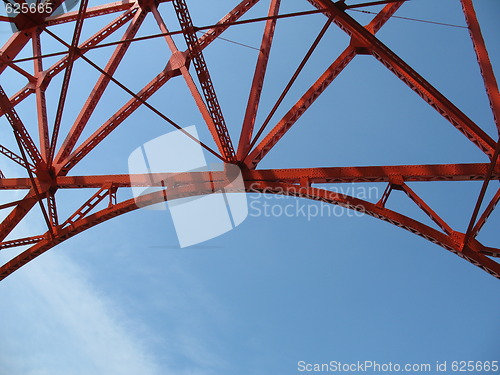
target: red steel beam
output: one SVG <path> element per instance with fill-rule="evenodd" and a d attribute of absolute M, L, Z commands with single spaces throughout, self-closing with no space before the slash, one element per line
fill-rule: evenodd
<path fill-rule="evenodd" d="M 58 105 L 57 107 L 50 145 L 48 160 L 49 164 L 52 164 L 52 160 L 55 153 L 60 126 L 62 118 L 71 76 L 75 58 L 73 57 L 78 54 L 77 47 L 78 45 L 85 16 L 88 0 L 79 0 L 81 1 L 70 47 L 68 55 L 68 63 L 66 66 L 61 88 Z"/>
<path fill-rule="evenodd" d="M 35 90 L 38 124 L 38 128 L 40 151 L 42 157 L 47 163 L 50 146 L 46 103 L 45 88 L 41 85 L 44 75 L 43 63 L 41 58 L 33 60 L 35 77 L 37 82 Z M 32 31 L 33 56 L 41 56 L 42 52 L 40 34 L 42 30 L 38 28 Z"/>
<path fill-rule="evenodd" d="M 331 24 L 331 20 L 327 20 L 327 21 L 308 50 L 290 79 L 274 105 L 264 121 L 250 143 L 250 145 L 245 149 L 247 150 L 243 157 L 238 157 L 238 160 L 244 160 L 250 151 L 258 140 L 265 129 L 273 117 L 287 95 L 300 74 L 307 63 L 323 37 Z"/>
<path fill-rule="evenodd" d="M 34 173 L 36 169 L 35 166 L 30 163 L 26 164 L 22 157 L 18 155 L 2 145 L 0 145 L 0 153 L 7 157 L 16 163 L 25 168 L 30 168 Z"/>
<path fill-rule="evenodd" d="M 59 163 L 71 153 L 85 127 L 109 83 L 111 80 L 110 76 L 114 74 L 122 59 L 132 42 L 126 42 L 117 46 L 104 69 L 104 73 L 100 75 L 90 95 L 74 123 L 61 147 L 59 152 L 54 160 Z M 122 40 L 133 38 L 136 34 L 148 11 L 139 8 L 132 21 L 122 38 Z"/>
<path fill-rule="evenodd" d="M 90 18 L 107 14 L 124 11 L 130 9 L 136 5 L 136 1 L 131 1 L 125 0 L 97 6 L 88 8 L 85 15 L 85 18 Z M 72 12 L 68 12 L 60 15 L 48 17 L 43 24 L 45 26 L 51 26 L 64 23 L 76 21 L 78 17 L 78 11 L 74 11 Z M 158 0 L 159 3 L 166 1 L 167 0 Z"/>
<path fill-rule="evenodd" d="M 131 114 L 160 88 L 172 77 L 178 74 L 173 66 L 177 65 L 173 56 L 165 71 L 163 71 L 157 76 L 136 95 L 140 98 L 132 98 L 104 124 L 85 141 L 70 155 L 66 159 L 62 161 L 58 167 L 62 174 L 65 174 L 84 157 Z M 249 1 L 245 0 L 236 7 L 216 25 L 222 25 L 208 31 L 198 40 L 199 48 L 202 50 L 215 40 L 215 38 L 228 28 L 230 23 L 235 21 L 253 6 L 258 0 Z"/>
<path fill-rule="evenodd" d="M 368 49 L 372 55 L 376 58 L 421 97 L 486 154 L 491 157 L 494 153 L 495 147 L 495 141 L 490 137 L 441 93 L 384 44 L 365 28 L 343 11 L 334 3 L 329 0 L 307 0 L 312 4 L 319 9 L 326 9 L 326 13 L 331 17 L 334 17 L 334 22 L 352 38 L 352 42 L 361 47 Z"/>
<path fill-rule="evenodd" d="M 58 214 L 55 196 L 55 192 L 49 190 L 47 193 L 47 198 L 48 216 L 50 223 L 51 227 L 56 227 L 59 225 Z"/>
<path fill-rule="evenodd" d="M 29 41 L 31 37 L 29 33 L 21 32 L 23 31 L 18 31 L 12 35 L 3 48 L 0 52 L 0 56 L 3 61 L 9 61 L 13 60 Z M 0 75 L 7 68 L 8 64 L 0 64 Z"/>
<path fill-rule="evenodd" d="M 164 38 L 168 45 L 172 53 L 169 63 L 172 69 L 177 68 L 183 77 L 198 108 L 208 128 L 211 130 L 212 136 L 216 136 L 216 132 L 217 126 L 212 115 L 212 113 L 204 101 L 202 95 L 198 89 L 195 82 L 192 77 L 187 66 L 189 53 L 181 53 L 178 49 L 173 39 L 169 34 L 169 30 L 167 29 L 166 25 L 156 7 L 152 7 L 152 12 L 159 27 L 163 34 L 165 34 Z M 218 146 L 222 153 L 222 149 Z"/>
<path fill-rule="evenodd" d="M 427 204 L 424 200 L 420 197 L 407 185 L 403 183 L 401 187 L 407 195 L 423 212 L 443 230 L 446 234 L 451 235 L 453 231 L 451 227 L 433 210 Z"/>
<path fill-rule="evenodd" d="M 472 0 L 461 0 L 462 6 L 466 21 L 469 27 L 469 30 L 475 51 L 486 90 L 490 103 L 497 129 L 500 135 L 500 94 L 498 88 L 497 82 L 488 53 L 481 31 L 479 23 L 477 19 Z"/>
<path fill-rule="evenodd" d="M 22 75 L 26 78 L 27 78 L 28 82 L 31 83 L 35 81 L 35 77 L 14 63 L 11 62 L 7 60 L 0 54 L 0 62 L 1 64 L 5 64 L 18 73 Z"/>
<path fill-rule="evenodd" d="M 68 225 L 74 225 L 74 223 L 83 218 L 104 199 L 110 194 L 110 190 L 113 185 L 107 183 L 103 186 L 94 194 L 78 209 L 63 223 L 61 227 L 63 228 Z"/>
<path fill-rule="evenodd" d="M 464 241 L 464 246 L 466 246 L 474 227 L 477 216 L 478 215 L 485 195 L 487 191 L 490 180 L 494 173 L 494 171 L 500 163 L 496 164 L 500 155 L 500 137 L 496 147 L 495 152 L 493 156 L 485 179 L 483 183 L 475 206 L 467 229 Z"/>
<path fill-rule="evenodd" d="M 0 250 L 4 249 L 9 248 L 27 245 L 36 243 L 44 239 L 46 237 L 44 236 L 33 236 L 31 237 L 21 238 L 19 239 L 1 242 L 0 243 Z"/>
<path fill-rule="evenodd" d="M 499 248 L 487 247 L 485 245 L 481 251 L 481 253 L 486 255 L 496 257 L 500 257 L 500 250 Z"/>
<path fill-rule="evenodd" d="M 196 31 L 193 25 L 185 0 L 173 0 L 172 3 L 176 12 L 185 40 L 189 50 L 190 56 L 196 71 L 214 125 L 208 124 L 211 133 L 218 148 L 225 160 L 230 162 L 235 161 L 235 153 L 217 97 L 205 60 L 196 35 Z"/>
<path fill-rule="evenodd" d="M 296 122 L 301 116 L 305 112 L 352 60 L 356 54 L 356 47 L 351 45 L 344 50 L 341 54 L 327 69 L 275 126 L 244 160 L 245 164 L 250 168 L 254 168 L 277 143 Z M 382 11 L 365 27 L 372 32 L 377 32 L 397 10 L 401 5 L 401 3 L 395 3 L 385 6 Z"/>
<path fill-rule="evenodd" d="M 37 168 L 42 164 L 42 159 L 40 154 L 36 146 L 21 120 L 12 106 L 5 92 L 0 85 L 0 107 L 4 112 L 15 133 L 17 134 L 22 145 L 25 149 Z"/>
<path fill-rule="evenodd" d="M 277 20 L 275 17 L 266 21 L 260 49 L 251 86 L 245 114 L 239 140 L 237 155 L 237 159 L 242 161 L 247 154 L 249 150 L 256 118 L 265 77 L 266 72 Z M 272 0 L 270 4 L 268 15 L 270 17 L 278 15 L 281 0 Z"/>
<path fill-rule="evenodd" d="M 36 194 L 31 190 L 24 198 L 7 216 L 0 224 L 0 241 L 3 241 L 33 207 L 37 202 L 37 198 Z"/>
<path fill-rule="evenodd" d="M 377 166 L 353 167 L 335 167 L 255 170 L 242 170 L 244 180 L 249 184 L 257 181 L 270 182 L 282 182 L 298 184 L 305 179 L 311 184 L 362 183 L 390 182 L 397 177 L 406 182 L 443 181 L 476 181 L 485 179 L 490 165 L 486 163 L 478 163 L 476 164 L 449 164 L 427 165 Z M 57 176 L 53 188 L 61 189 L 74 188 L 100 188 L 107 183 L 111 183 L 117 187 L 130 187 L 131 176 L 124 174 L 120 175 L 68 176 Z M 28 178 L 9 178 L 0 180 L 0 190 L 7 190 L 30 189 L 32 184 Z M 154 181 L 177 178 L 181 181 L 185 177 L 188 181 L 198 174 L 203 177 L 196 178 L 202 180 L 204 175 L 208 176 L 207 172 L 192 172 L 187 174 L 179 173 L 163 173 L 153 174 Z M 223 172 L 209 172 L 214 180 L 224 176 Z M 500 180 L 500 167 L 497 167 L 491 179 Z M 144 186 L 148 186 L 150 181 L 146 174 L 144 181 Z M 134 176 L 132 180 L 136 183 L 140 180 L 139 176 Z"/>
<path fill-rule="evenodd" d="M 500 188 L 499 188 L 493 198 L 490 202 L 470 233 L 470 235 L 472 238 L 476 237 L 494 210 L 496 206 L 500 200 Z"/>
<path fill-rule="evenodd" d="M 354 47 L 348 47 L 328 68 L 321 76 L 306 92 L 265 137 L 251 152 L 245 159 L 245 164 L 250 168 L 255 168 L 258 164 L 267 154 L 281 139 L 303 114 L 326 89 L 352 60 L 357 55 Z"/>
<path fill-rule="evenodd" d="M 75 60 L 90 50 L 88 48 L 98 45 L 99 43 L 107 38 L 131 20 L 136 14 L 139 8 L 132 8 L 116 18 L 89 38 L 78 47 L 81 53 L 74 56 Z M 66 68 L 70 61 L 68 56 L 66 56 L 47 69 L 47 79 L 52 79 L 56 75 Z"/>
<path fill-rule="evenodd" d="M 35 92 L 35 85 L 32 83 L 34 82 L 30 82 L 26 85 L 9 99 L 13 107 L 17 106 L 18 104 L 30 95 Z M 5 114 L 1 108 L 0 109 L 0 116 L 2 116 Z"/>

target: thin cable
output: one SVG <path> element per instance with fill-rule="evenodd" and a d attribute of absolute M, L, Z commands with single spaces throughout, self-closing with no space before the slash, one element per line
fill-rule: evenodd
<path fill-rule="evenodd" d="M 378 1 L 374 1 L 366 3 L 355 4 L 351 5 L 344 5 L 345 9 L 349 9 L 363 7 L 372 6 L 381 5 L 398 2 L 403 1 L 410 1 L 408 0 L 380 0 Z"/>
<path fill-rule="evenodd" d="M 453 24 L 430 21 L 425 20 L 406 17 L 398 16 L 393 15 L 392 18 L 395 18 L 407 20 L 419 22 L 432 24 L 451 27 L 468 29 L 468 27 L 466 26 L 457 25 Z M 364 10 L 352 9 L 347 9 L 349 10 L 362 13 L 371 14 L 377 14 L 377 13 L 369 11 Z"/>
<path fill-rule="evenodd" d="M 260 51 L 260 49 L 255 47 L 232 40 L 220 37 L 215 38 L 218 39 L 228 42 L 245 47 L 255 50 Z M 200 31 L 197 31 L 198 33 L 203 34 L 205 34 Z"/>
<path fill-rule="evenodd" d="M 281 104 L 287 94 L 303 69 L 309 59 L 321 40 L 331 24 L 332 19 L 328 19 L 304 57 L 295 72 L 277 101 L 256 134 L 254 138 L 251 143 L 245 158 L 247 157 L 251 150 L 258 140 L 261 135 Z"/>

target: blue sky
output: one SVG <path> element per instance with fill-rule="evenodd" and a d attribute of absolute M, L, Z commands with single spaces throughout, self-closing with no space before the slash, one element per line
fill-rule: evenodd
<path fill-rule="evenodd" d="M 250 208 L 248 220 L 227 234 L 191 248 L 179 249 L 169 212 L 141 210 L 113 219 L 63 243 L 5 279 L 1 284 L 0 374 L 26 375 L 61 374 L 298 374 L 297 361 L 315 362 L 372 360 L 382 363 L 423 363 L 500 360 L 499 281 L 439 247 L 387 223 L 343 211 L 321 217 L 265 217 Z M 481 162 L 489 161 L 476 147 L 371 56 L 358 56 L 262 162 L 259 168 Z M 467 30 L 392 18 L 377 35 L 493 137 L 497 135 Z M 239 134 L 257 51 L 219 40 L 204 51 L 234 144 Z M 257 124 L 261 123 L 307 49 L 323 25 L 325 17 L 319 15 L 279 21 Z M 127 173 L 127 156 L 143 143 L 172 130 L 146 108 L 141 108 L 71 172 L 77 174 Z M 478 182 L 410 184 L 456 230 L 465 231 L 481 186 Z M 170 56 L 164 42 L 153 40 L 134 45 L 115 76 L 136 91 L 158 73 Z M 197 125 L 201 140 L 213 145 L 181 78 L 175 78 L 151 98 L 150 102 L 184 126 Z M 282 115 L 348 44 L 346 34 L 332 26 L 277 116 Z M 400 8 L 396 15 L 465 26 L 459 0 L 413 0 Z M 98 75 L 82 61 L 77 61 L 70 89 L 72 101 L 65 111 L 62 133 L 67 130 Z M 499 65 L 498 18 L 500 6 L 496 0 L 474 1 L 494 67 Z M 113 86 L 84 134 L 85 138 L 129 98 Z M 238 2 L 212 2 L 209 7 L 193 4 L 191 12 L 196 25 L 213 24 Z M 252 24 L 231 29 L 222 36 L 258 48 L 263 24 Z M 391 195 L 389 207 L 426 222 L 426 218 L 402 193 Z M 62 213 L 78 207 L 92 192 L 59 192 Z M 486 224 L 479 240 L 498 247 L 499 211 Z M 266 202 L 277 208 L 288 204 L 320 208 L 318 203 L 305 200 L 249 197 L 250 201 Z M 16 233 L 20 236 L 44 230 L 40 214 L 35 209 Z M 21 85 L 19 77 L 9 70 L 0 81 L 10 95 Z M 309 10 L 309 2 L 283 1 L 282 12 Z M 33 123 L 33 103 L 28 100 L 18 108 L 26 123 Z M 179 28 L 168 3 L 160 7 L 171 30 Z M 97 50 L 87 55 L 102 66 L 112 50 Z M 245 18 L 265 16 L 269 1 L 263 0 Z M 94 19 L 85 25 L 82 40 L 105 23 Z M 15 167 L 3 160 L 0 168 L 8 178 L 21 174 Z M 159 32 L 150 15 L 138 35 Z M 71 40 L 71 26 L 53 28 L 60 35 Z M 2 137 L 10 137 L 5 119 L 1 118 Z M 362 184 L 354 188 L 355 195 L 375 186 Z M 46 39 L 47 50 L 57 51 L 62 47 Z M 372 16 L 350 13 L 365 24 Z M 17 250 L 0 253 L 2 261 L 11 258 Z M 1 193 L 2 201 L 13 199 L 14 193 Z M 53 104 L 59 89 L 56 82 L 51 92 Z M 493 181 L 487 196 L 491 197 L 499 182 Z M 353 186 L 341 185 L 336 188 L 352 193 Z M 118 197 L 129 198 L 131 192 L 123 191 Z M 2 39 L 10 35 L 4 25 Z"/>

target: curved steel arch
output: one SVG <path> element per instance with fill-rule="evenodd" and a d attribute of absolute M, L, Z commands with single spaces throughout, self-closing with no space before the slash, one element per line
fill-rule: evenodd
<path fill-rule="evenodd" d="M 162 1 L 141 0 L 89 7 L 86 0 L 82 0 L 79 11 L 58 15 L 41 12 L 16 16 L 13 21 L 19 29 L 1 49 L 0 74 L 9 66 L 29 82 L 10 98 L 0 86 L 0 114 L 6 117 L 12 127 L 19 150 L 19 155 L 0 144 L 0 154 L 25 167 L 28 177 L 8 179 L 0 175 L 0 189 L 30 190 L 23 199 L 0 205 L 0 210 L 11 210 L 0 226 L 0 249 L 28 245 L 32 246 L 0 267 L 0 280 L 59 243 L 100 223 L 138 208 L 165 200 L 165 192 L 152 193 L 139 198 L 117 202 L 116 191 L 131 186 L 129 175 L 93 176 L 68 176 L 69 172 L 138 108 L 146 107 L 179 130 L 179 125 L 146 101 L 174 77 L 183 77 L 213 139 L 214 148 L 202 143 L 207 150 L 227 163 L 233 163 L 241 166 L 247 190 L 306 198 L 333 204 L 362 212 L 412 232 L 460 256 L 500 279 L 500 265 L 489 257 L 500 257 L 500 249 L 483 245 L 475 239 L 500 200 L 500 188 L 481 213 L 480 209 L 490 180 L 500 180 L 499 143 L 494 140 L 441 93 L 377 38 L 376 34 L 405 1 L 389 1 L 367 26 L 363 26 L 347 14 L 350 5 L 328 0 L 308 0 L 317 10 L 280 15 L 280 0 L 271 0 L 268 15 L 252 20 L 239 19 L 260 0 L 243 0 L 216 24 L 205 27 L 195 27 L 189 14 L 189 8 L 184 0 L 172 0 L 181 30 L 169 31 L 158 8 Z M 359 54 L 371 54 L 427 102 L 489 157 L 490 163 L 470 164 L 356 167 L 257 170 L 257 165 L 352 60 Z M 264 131 L 272 116 L 265 121 L 254 136 L 254 128 L 277 20 L 284 17 L 298 16 L 323 12 L 328 18 L 325 26 L 314 42 L 273 109 L 274 114 L 332 21 L 351 37 L 351 43 L 266 135 Z M 233 146 L 202 51 L 232 25 L 249 22 L 266 22 L 237 149 Z M 483 187 L 466 233 L 455 232 L 408 184 L 414 181 L 462 181 L 483 180 Z M 113 76 L 131 44 L 151 37 L 164 38 L 172 54 L 162 71 L 138 92 L 133 92 Z M 58 150 L 57 142 L 74 62 L 81 58 L 100 73 L 93 89 Z M 461 0 L 497 127 L 500 133 L 500 94 L 471 0 Z M 96 107 L 110 83 L 114 83 L 130 95 L 130 99 L 83 142 L 78 143 Z M 374 182 L 388 184 L 385 193 L 375 203 L 317 188 L 311 184 Z M 97 188 L 97 192 L 63 222 L 59 221 L 56 197 L 58 189 Z M 400 190 L 419 206 L 440 229 L 436 229 L 386 207 L 388 198 L 393 190 Z M 5 240 L 10 233 L 37 203 L 41 209 L 48 228 L 46 233 L 31 237 Z M 168 192 L 170 198 L 210 193 L 225 177 L 214 172 L 197 177 L 207 191 L 194 188 L 179 174 L 179 187 Z M 39 145 L 34 141 L 15 107 L 30 95 L 35 95 L 38 120 Z M 63 72 L 64 76 L 53 126 L 48 123 L 46 89 L 56 75 Z M 121 14 L 83 43 L 79 40 L 84 20 L 112 13 Z M 101 68 L 85 55 L 89 50 L 114 45 L 114 50 L 105 68 Z M 60 53 L 42 55 L 40 33 L 46 33 L 67 48 Z M 161 33 L 145 37 L 135 37 L 148 12 L 153 15 Z M 50 30 L 50 26 L 74 21 L 75 27 L 71 43 L 67 43 Z M 105 38 L 129 24 L 120 41 L 104 44 Z M 171 37 L 176 34 L 183 34 L 188 50 L 179 50 Z M 15 58 L 31 40 L 34 56 L 21 59 Z M 63 57 L 49 68 L 43 66 L 44 58 L 56 55 Z M 34 62 L 33 73 L 26 71 L 18 64 L 30 60 Z M 108 207 L 92 213 L 106 199 L 110 199 Z M 190 72 L 190 65 L 194 68 L 201 90 Z M 55 10 L 62 1 L 48 0 Z M 201 30 L 208 30 L 198 39 L 196 32 Z"/>

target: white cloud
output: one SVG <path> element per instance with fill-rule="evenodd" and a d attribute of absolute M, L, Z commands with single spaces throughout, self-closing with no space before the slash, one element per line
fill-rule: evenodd
<path fill-rule="evenodd" d="M 53 375 L 62 374 L 132 374 L 151 375 L 160 373 L 159 368 L 152 356 L 148 354 L 146 337 L 139 337 L 139 330 L 134 329 L 134 324 L 123 317 L 111 299 L 104 296 L 88 281 L 78 266 L 61 254 L 52 254 L 44 259 L 40 258 L 33 264 L 11 276 L 11 282 L 2 285 L 3 326 L 1 334 L 2 350 L 0 357 L 0 370 L 5 367 L 6 373 L 36 375 L 49 374 Z"/>

